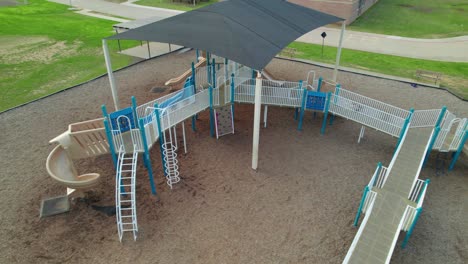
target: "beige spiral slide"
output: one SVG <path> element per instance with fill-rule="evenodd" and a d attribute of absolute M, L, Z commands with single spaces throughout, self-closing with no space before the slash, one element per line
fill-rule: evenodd
<path fill-rule="evenodd" d="M 49 174 L 52 178 L 68 188 L 73 189 L 87 189 L 97 185 L 100 177 L 99 173 L 91 173 L 80 175 L 78 175 L 72 161 L 68 155 L 67 151 L 60 145 L 57 145 L 49 155 L 47 159 L 46 166 L 47 170 Z"/>

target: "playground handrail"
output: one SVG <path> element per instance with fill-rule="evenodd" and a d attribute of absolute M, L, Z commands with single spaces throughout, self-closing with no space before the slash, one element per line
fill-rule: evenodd
<path fill-rule="evenodd" d="M 425 149 L 422 156 L 419 164 L 418 169 L 415 175 L 415 179 L 414 180 L 410 190 L 408 194 L 408 199 L 410 199 L 411 193 L 418 179 L 418 177 L 423 166 L 425 160 L 426 154 L 429 150 L 429 148 L 431 144 L 432 138 L 435 132 L 436 128 L 434 128 L 431 133 L 430 137 L 429 137 L 425 147 Z"/>
<path fill-rule="evenodd" d="M 204 110 L 210 106 L 209 94 L 209 90 L 204 90 L 180 101 L 166 108 L 164 113 L 161 113 L 161 119 L 162 121 L 161 126 L 164 131 L 175 125 L 176 125 L 192 116 L 197 113 Z M 168 115 L 170 119 L 164 117 Z"/>
<path fill-rule="evenodd" d="M 449 151 L 456 151 L 459 147 L 462 142 L 463 138 L 463 136 L 467 128 L 468 119 L 466 118 L 465 118 L 460 121 L 456 131 L 455 134 L 455 135 L 449 147 Z"/>
<path fill-rule="evenodd" d="M 393 252 L 396 245 L 397 240 L 399 236 L 400 230 L 402 230 L 402 228 L 404 224 L 405 217 L 408 211 L 410 206 L 407 206 L 400 221 L 399 225 L 396 232 L 395 233 L 390 250 L 388 251 L 387 256 L 385 263 L 389 263 Z"/>
<path fill-rule="evenodd" d="M 365 214 L 365 216 L 362 222 L 354 239 L 353 240 L 344 260 L 343 259 L 343 264 L 344 264 L 348 263 L 361 236 L 363 231 L 365 228 L 372 211 L 374 205 L 376 194 L 372 200 L 373 201 L 370 201 L 369 205 Z M 370 191 L 370 193 L 374 193 L 376 192 Z"/>
<path fill-rule="evenodd" d="M 417 127 L 434 127 L 436 124 L 442 111 L 442 109 L 430 109 L 428 110 L 416 110 L 413 114 L 411 125 L 410 127 L 412 128 Z"/>
<path fill-rule="evenodd" d="M 341 95 L 332 94 L 332 97 L 330 101 L 330 112 L 337 114 L 365 125 L 389 134 L 393 136 L 398 136 L 405 121 L 406 120 L 400 117 L 369 106 L 352 100 L 341 96 Z M 378 118 L 380 117 L 384 117 L 389 120 L 387 121 L 383 118 Z"/>
<path fill-rule="evenodd" d="M 388 170 L 388 174 L 390 173 L 395 163 L 399 153 L 400 152 L 404 142 L 408 133 L 409 127 L 411 126 L 406 126 L 406 128 L 402 137 L 401 138 L 400 143 L 394 154 L 390 163 L 387 170 Z M 385 181 L 384 182 L 385 184 Z"/>
<path fill-rule="evenodd" d="M 385 180 L 386 182 L 386 178 L 388 175 L 388 169 L 379 162 L 378 166 L 377 167 L 371 180 L 368 185 L 371 190 L 374 187 L 376 187 L 380 189 L 383 187 Z"/>
<path fill-rule="evenodd" d="M 343 88 L 338 88 L 339 91 L 338 94 L 342 97 L 362 104 L 389 114 L 405 119 L 409 116 L 410 112 L 407 110 L 376 100 L 350 91 Z M 337 87 L 335 88 L 335 94 L 337 94 Z"/>

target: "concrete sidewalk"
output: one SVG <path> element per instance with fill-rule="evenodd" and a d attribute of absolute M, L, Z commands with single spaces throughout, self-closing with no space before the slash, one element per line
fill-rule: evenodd
<path fill-rule="evenodd" d="M 468 62 L 468 36 L 442 39 L 421 39 L 407 38 L 346 30 L 342 47 L 351 49 L 384 54 L 421 59 L 456 62 Z M 132 19 L 139 19 L 152 17 L 156 17 L 162 19 L 182 13 L 181 11 L 136 5 L 130 1 L 125 3 L 119 4 L 109 2 L 102 0 L 72 0 L 72 5 L 80 8 L 92 10 L 102 13 Z M 337 47 L 341 29 L 321 27 L 302 36 L 298 40 L 306 43 L 321 44 L 322 40 L 320 34 L 324 32 L 328 33 L 324 44 Z M 48 0 L 50 1 L 68 5 L 70 0 Z"/>

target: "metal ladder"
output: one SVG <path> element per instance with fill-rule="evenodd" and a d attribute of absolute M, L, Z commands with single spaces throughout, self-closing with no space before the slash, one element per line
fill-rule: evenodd
<path fill-rule="evenodd" d="M 118 162 L 116 176 L 116 218 L 119 238 L 122 242 L 123 232 L 133 232 L 134 240 L 136 240 L 138 229 L 136 211 L 136 194 L 135 190 L 136 180 L 136 172 L 138 152 L 134 152 L 130 154 L 125 153 L 123 145 L 119 151 Z"/>

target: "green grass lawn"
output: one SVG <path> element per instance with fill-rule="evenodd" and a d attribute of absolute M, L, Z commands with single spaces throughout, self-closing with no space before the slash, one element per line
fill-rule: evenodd
<path fill-rule="evenodd" d="M 380 0 L 352 24 L 348 29 L 359 31 L 371 32 L 392 35 L 420 38 L 438 38 L 468 35 L 468 0 Z"/>
<path fill-rule="evenodd" d="M 179 1 L 167 0 L 141 0 L 134 3 L 136 4 L 143 5 L 162 8 L 179 10 L 183 11 L 187 11 L 195 9 L 212 4 L 213 3 L 218 2 L 218 0 L 210 0 L 200 1 L 195 5 L 191 4 L 187 1 L 177 0 Z"/>
<path fill-rule="evenodd" d="M 396 56 L 379 54 L 346 49 L 343 48 L 340 65 L 380 73 L 414 79 L 416 78 L 415 74 L 417 69 L 439 72 L 443 74 L 441 86 L 449 90 L 463 98 L 468 99 L 468 63 L 443 62 L 417 59 L 408 58 Z M 295 57 L 304 59 L 333 64 L 335 63 L 336 47 L 325 46 L 323 59 L 321 56 L 321 46 L 317 45 L 298 42 L 294 42 L 288 46 L 297 50 Z"/>
<path fill-rule="evenodd" d="M 74 85 L 106 73 L 105 64 L 102 52 L 102 38 L 114 34 L 112 27 L 115 22 L 75 14 L 68 10 L 68 6 L 51 3 L 44 0 L 30 0 L 28 5 L 0 8 L 0 19 L 1 23 L 0 36 L 0 111 L 16 106 Z M 132 58 L 112 52 L 117 50 L 117 43 L 112 40 L 109 44 L 112 56 L 113 67 L 116 69 L 128 65 L 132 62 Z M 124 47 L 129 47 L 136 44 L 125 40 Z"/>

